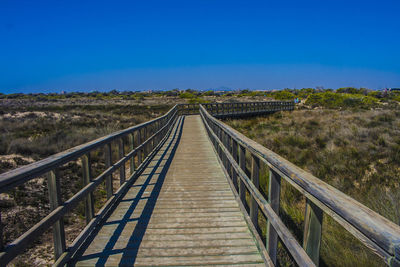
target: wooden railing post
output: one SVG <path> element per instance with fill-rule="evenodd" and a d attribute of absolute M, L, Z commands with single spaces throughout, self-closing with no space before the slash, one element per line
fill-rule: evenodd
<path fill-rule="evenodd" d="M 246 168 L 245 149 L 243 146 L 239 145 L 240 152 L 239 153 L 239 165 L 241 169 L 245 172 Z M 239 189 L 239 193 L 240 199 L 242 202 L 244 206 L 246 202 L 246 190 L 244 182 L 240 178 Z"/>
<path fill-rule="evenodd" d="M 232 156 L 236 163 L 238 163 L 238 144 L 236 140 L 232 138 Z M 233 183 L 237 191 L 238 191 L 238 183 L 236 171 L 235 172 L 232 168 L 232 175 Z"/>
<path fill-rule="evenodd" d="M 111 142 L 105 145 L 105 161 L 106 169 L 107 169 L 112 166 L 112 155 Z M 112 173 L 105 178 L 105 183 L 107 199 L 111 198 L 113 194 L 113 190 Z"/>
<path fill-rule="evenodd" d="M 143 158 L 146 158 L 148 154 L 148 144 L 147 142 L 144 146 L 143 153 Z M 146 141 L 148 137 L 147 134 L 147 127 L 144 127 L 143 130 L 143 139 L 142 143 Z"/>
<path fill-rule="evenodd" d="M 122 137 L 118 140 L 118 151 L 119 159 L 121 159 L 125 156 L 124 141 Z M 125 163 L 120 165 L 120 185 L 122 185 L 125 181 Z"/>
<path fill-rule="evenodd" d="M 92 174 L 91 173 L 91 163 L 90 152 L 81 157 L 83 177 L 83 184 L 84 186 L 88 185 L 91 181 Z M 85 212 L 86 224 L 88 224 L 94 217 L 94 201 L 93 194 L 91 191 L 85 199 Z"/>
<path fill-rule="evenodd" d="M 142 162 L 142 149 L 139 149 L 138 153 L 137 151 L 138 163 L 138 167 Z M 135 133 L 137 133 L 137 139 L 136 137 L 137 145 L 138 147 L 141 143 L 141 131 L 139 130 Z"/>
<path fill-rule="evenodd" d="M 130 133 L 132 134 L 129 134 L 129 152 L 133 151 L 134 149 L 134 133 Z M 135 155 L 133 155 L 130 160 L 130 175 L 132 175 L 135 170 Z"/>
<path fill-rule="evenodd" d="M 317 266 L 319 265 L 319 258 L 321 241 L 322 229 L 323 211 L 318 207 L 311 201 L 308 198 L 306 202 L 305 221 L 304 232 L 303 247 L 308 255 Z"/>
<path fill-rule="evenodd" d="M 228 137 L 226 132 L 222 131 L 222 142 L 226 150 L 227 148 L 228 150 L 227 138 L 228 140 L 227 136 Z M 228 159 L 225 153 L 223 152 L 222 151 L 223 155 L 223 164 L 225 168 L 227 171 L 228 173 Z"/>
<path fill-rule="evenodd" d="M 260 161 L 258 157 L 252 154 L 252 163 L 251 178 L 254 185 L 258 190 L 259 188 L 259 177 Z M 253 224 L 258 231 L 260 230 L 258 224 L 258 205 L 254 197 L 252 196 L 251 195 L 250 215 L 251 220 Z"/>
<path fill-rule="evenodd" d="M 269 183 L 268 198 L 270 206 L 274 210 L 276 214 L 279 214 L 280 199 L 280 195 L 281 179 L 280 175 L 271 169 L 270 168 L 269 177 Z M 272 261 L 276 266 L 278 237 L 277 233 L 269 221 L 267 227 L 267 241 L 266 239 L 267 250 Z"/>
<path fill-rule="evenodd" d="M 222 149 L 220 145 L 218 145 L 218 155 L 222 162 L 222 158 L 221 153 Z M 222 132 L 220 128 L 218 126 L 217 131 L 217 135 L 219 140 L 221 140 L 221 132 Z"/>
<path fill-rule="evenodd" d="M 61 196 L 59 180 L 55 170 L 53 170 L 47 173 L 47 179 L 49 195 L 49 199 L 50 209 L 53 210 L 60 206 L 62 204 L 61 200 Z M 53 226 L 53 232 L 54 252 L 56 261 L 62 254 L 66 248 L 64 227 L 63 218 L 59 219 Z"/>

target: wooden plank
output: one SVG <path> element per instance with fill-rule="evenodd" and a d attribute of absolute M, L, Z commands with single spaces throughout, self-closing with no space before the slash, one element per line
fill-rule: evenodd
<path fill-rule="evenodd" d="M 251 178 L 255 188 L 259 189 L 259 176 L 260 162 L 259 158 L 253 155 L 252 156 L 252 161 Z M 250 218 L 256 230 L 260 232 L 260 229 L 258 223 L 258 205 L 254 197 L 252 196 L 251 195 L 250 214 Z"/>
<path fill-rule="evenodd" d="M 139 150 L 137 154 L 138 160 L 138 164 L 139 166 L 142 162 L 143 156 L 142 157 L 143 153 L 142 150 L 143 149 Z M 141 136 L 141 132 L 139 131 L 135 132 L 137 133 L 137 139 L 136 137 L 137 142 L 137 146 L 139 146 L 140 145 L 142 141 Z"/>
<path fill-rule="evenodd" d="M 129 151 L 133 151 L 134 149 L 134 133 L 132 133 L 128 135 L 129 141 Z M 135 156 L 137 155 L 133 155 L 130 160 L 130 175 L 132 175 L 135 170 Z M 157 122 L 158 125 L 161 122 Z"/>
<path fill-rule="evenodd" d="M 245 150 L 245 148 L 244 147 L 239 145 L 239 165 L 242 170 L 245 171 L 246 167 Z M 246 189 L 244 184 L 242 180 L 240 178 L 239 185 L 239 196 L 241 201 L 245 207 L 247 206 L 246 201 Z"/>
<path fill-rule="evenodd" d="M 92 178 L 91 171 L 91 162 L 90 153 L 87 154 L 81 157 L 82 167 L 83 186 L 84 186 L 88 185 L 91 181 L 91 176 Z M 91 191 L 85 199 L 85 213 L 86 223 L 88 224 L 94 217 L 94 212 L 95 214 L 94 207 L 94 201 L 93 194 Z"/>
<path fill-rule="evenodd" d="M 269 204 L 274 212 L 279 216 L 280 197 L 281 177 L 277 173 L 270 169 L 269 174 L 269 181 L 268 196 Z M 268 220 L 267 227 L 266 235 L 267 239 L 266 242 L 267 250 L 272 261 L 276 266 L 277 262 L 278 240 L 278 235 L 270 222 Z"/>
<path fill-rule="evenodd" d="M 316 265 L 317 267 L 319 264 L 319 260 L 321 241 L 322 231 L 323 211 L 317 206 L 313 203 L 307 199 L 306 204 L 305 217 L 304 230 L 303 247 L 307 253 Z"/>
<path fill-rule="evenodd" d="M 234 158 L 235 162 L 237 162 L 239 161 L 238 154 L 238 146 L 237 142 L 233 139 L 232 140 L 232 157 Z M 238 186 L 238 181 L 236 172 L 234 170 L 232 166 L 232 178 L 234 186 L 238 192 L 239 189 Z"/>
<path fill-rule="evenodd" d="M 50 171 L 47 175 L 48 190 L 49 194 L 49 198 L 50 210 L 54 210 L 62 205 L 60 188 L 59 179 L 57 176 L 56 171 Z M 55 259 L 58 259 L 66 249 L 65 237 L 64 224 L 63 219 L 59 219 L 53 226 L 53 235 L 54 249 Z"/>
<path fill-rule="evenodd" d="M 123 138 L 120 138 L 118 141 L 118 153 L 119 159 L 122 159 L 125 155 L 124 142 Z M 119 173 L 120 179 L 120 185 L 122 185 L 125 181 L 125 164 L 122 164 L 120 168 L 120 175 Z"/>
<path fill-rule="evenodd" d="M 105 148 L 104 154 L 105 152 L 105 163 L 106 169 L 112 166 L 112 154 L 111 143 L 109 143 L 105 145 L 104 150 Z M 111 198 L 111 197 L 113 193 L 113 189 L 112 174 L 106 177 L 105 182 L 106 191 L 107 199 Z"/>

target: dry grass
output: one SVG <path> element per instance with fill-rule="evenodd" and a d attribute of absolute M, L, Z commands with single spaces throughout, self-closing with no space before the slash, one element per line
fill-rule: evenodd
<path fill-rule="evenodd" d="M 270 116 L 254 118 L 245 120 L 235 120 L 227 121 L 230 125 L 254 140 L 277 153 L 364 204 L 394 222 L 400 225 L 400 112 L 396 110 L 318 110 L 296 110 L 292 112 L 281 112 Z M 323 229 L 322 258 L 321 266 L 378 266 L 384 264 L 372 254 L 348 233 L 327 216 L 325 216 Z M 304 217 L 304 200 L 299 192 L 288 185 L 282 185 L 282 192 L 281 217 L 301 243 Z"/>

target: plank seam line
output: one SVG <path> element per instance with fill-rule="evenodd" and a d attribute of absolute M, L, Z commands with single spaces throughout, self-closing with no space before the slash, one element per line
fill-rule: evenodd
<path fill-rule="evenodd" d="M 250 255 L 259 255 L 259 252 L 257 251 L 255 252 L 242 252 L 226 254 L 214 254 L 210 253 L 202 254 L 192 254 L 186 255 L 188 254 L 182 255 L 174 255 L 162 256 L 164 255 L 158 256 L 141 256 L 136 258 L 136 259 L 149 258 L 188 258 L 208 256 L 214 256 L 212 257 L 220 256 L 222 257 L 227 256 L 231 256 Z"/>

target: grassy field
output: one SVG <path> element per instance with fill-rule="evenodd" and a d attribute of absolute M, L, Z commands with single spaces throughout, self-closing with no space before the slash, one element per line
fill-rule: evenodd
<path fill-rule="evenodd" d="M 396 223 L 400 225 L 400 112 L 396 109 L 372 109 L 360 110 L 348 109 L 344 110 L 332 109 L 313 109 L 276 113 L 270 116 L 241 120 L 227 120 L 228 124 L 254 140 L 347 194 Z M 324 216 L 321 254 L 322 258 L 321 266 L 380 266 L 384 264 L 328 216 Z M 304 197 L 287 183 L 283 181 L 281 196 L 281 217 L 300 242 L 302 242 L 305 202 Z M 288 265 L 288 259 L 281 248 L 281 265 Z M 264 175 L 261 184 L 265 186 L 267 175 Z"/>

